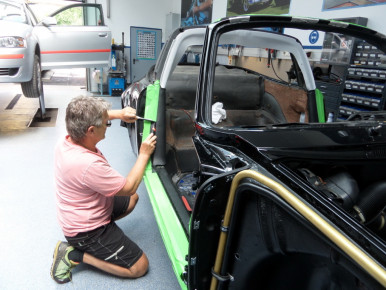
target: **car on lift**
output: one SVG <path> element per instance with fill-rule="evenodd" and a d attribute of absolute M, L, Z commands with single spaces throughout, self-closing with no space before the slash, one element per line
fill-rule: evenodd
<path fill-rule="evenodd" d="M 291 4 L 289 0 L 274 0 L 276 1 L 270 0 L 229 0 L 228 3 L 228 9 L 237 13 L 252 13 L 266 8 L 274 4 L 274 8 L 275 7 Z"/>
<path fill-rule="evenodd" d="M 314 54 L 321 56 L 320 49 L 306 52 L 299 40 L 293 36 L 318 31 L 320 35 L 335 33 L 353 38 L 351 49 L 369 47 L 379 58 L 379 69 L 383 62 L 381 56 L 386 52 L 386 36 L 365 27 L 335 21 L 287 16 L 252 15 L 223 19 L 204 27 L 181 28 L 175 31 L 164 46 L 155 66 L 141 80 L 130 85 L 122 95 L 122 107 L 131 106 L 137 110 L 137 116 L 144 117 L 131 124 L 121 123 L 128 128 L 132 148 L 136 155 L 143 139 L 155 129 L 158 145 L 143 176 L 159 229 L 182 289 L 384 289 L 386 285 L 386 233 L 385 229 L 386 147 L 385 105 L 354 111 L 345 119 L 336 118 L 327 122 L 323 93 L 316 88 L 312 70 Z M 375 82 L 385 84 L 385 79 L 378 78 Z"/>
<path fill-rule="evenodd" d="M 83 67 L 101 67 L 109 65 L 111 46 L 111 32 L 108 27 L 103 24 L 103 12 L 100 4 L 75 4 L 64 7 L 38 22 L 31 6 L 23 1 L 16 1 L 0 0 L 0 83 L 21 83 L 23 94 L 29 98 L 36 98 L 40 96 L 43 88 L 41 74 L 42 70 Z"/>
<path fill-rule="evenodd" d="M 236 12 L 240 12 L 245 13 L 249 11 L 251 7 L 256 7 L 257 10 L 263 9 L 267 7 L 272 4 L 273 0 L 231 0 L 229 1 L 228 2 L 228 6 L 229 4 L 231 10 L 235 10 Z"/>

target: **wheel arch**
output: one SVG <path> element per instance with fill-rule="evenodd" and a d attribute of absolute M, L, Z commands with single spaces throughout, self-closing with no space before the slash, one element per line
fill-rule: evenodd
<path fill-rule="evenodd" d="M 41 63 L 41 52 L 39 43 L 38 43 L 35 45 L 34 54 L 39 56 L 40 61 Z"/>

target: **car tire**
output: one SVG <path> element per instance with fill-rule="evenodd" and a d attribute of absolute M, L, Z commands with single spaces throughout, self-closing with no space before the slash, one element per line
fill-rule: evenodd
<path fill-rule="evenodd" d="M 246 12 L 248 12 L 250 6 L 248 0 L 242 0 L 242 6 L 244 14 Z"/>
<path fill-rule="evenodd" d="M 250 12 L 248 11 L 253 11 L 250 13 L 254 13 L 255 11 L 263 9 L 269 7 L 272 3 L 274 1 L 270 0 L 263 3 L 261 3 L 249 4 L 249 1 L 247 0 L 239 0 L 234 4 L 235 6 L 235 10 L 238 10 L 235 12 L 238 12 L 244 14 Z"/>
<path fill-rule="evenodd" d="M 236 13 L 240 14 L 244 14 L 248 11 L 250 4 L 249 6 L 248 0 L 235 0 L 231 7 L 230 6 L 230 10 L 235 12 Z"/>
<path fill-rule="evenodd" d="M 41 70 L 40 59 L 38 55 L 34 56 L 33 68 L 32 77 L 30 81 L 22 83 L 21 84 L 23 94 L 28 98 L 39 98 L 39 97 L 42 93 L 43 89 L 42 78 L 42 74 Z"/>
<path fill-rule="evenodd" d="M 285 0 L 275 0 L 275 2 L 276 6 L 280 6 L 289 5 L 289 2 L 291 1 Z"/>

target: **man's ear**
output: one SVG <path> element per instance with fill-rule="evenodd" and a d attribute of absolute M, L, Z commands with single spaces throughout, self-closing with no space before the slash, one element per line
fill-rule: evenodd
<path fill-rule="evenodd" d="M 90 126 L 87 131 L 87 133 L 94 134 L 95 130 L 95 126 Z"/>

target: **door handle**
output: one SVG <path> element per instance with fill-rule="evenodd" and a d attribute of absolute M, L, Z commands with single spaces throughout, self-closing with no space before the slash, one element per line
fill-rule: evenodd
<path fill-rule="evenodd" d="M 138 62 L 138 59 L 133 58 L 133 63 L 134 65 L 137 60 Z"/>
<path fill-rule="evenodd" d="M 99 33 L 98 36 L 101 37 L 107 37 L 108 34 L 106 33 Z"/>

